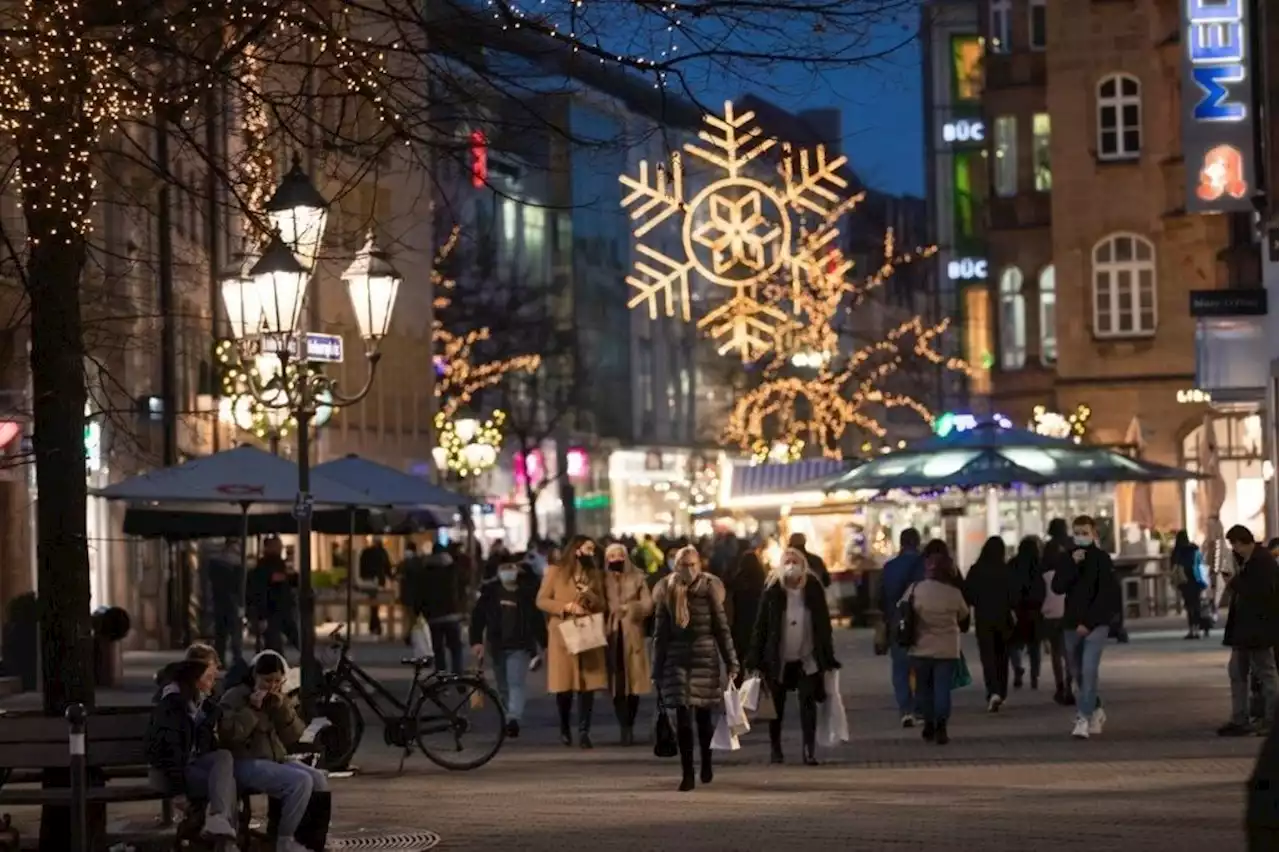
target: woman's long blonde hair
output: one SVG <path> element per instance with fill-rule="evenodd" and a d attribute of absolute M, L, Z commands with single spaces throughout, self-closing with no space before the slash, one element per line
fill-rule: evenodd
<path fill-rule="evenodd" d="M 702 559 L 697 549 L 690 545 L 679 550 L 676 556 L 675 566 L 668 582 L 670 597 L 669 606 L 676 624 L 682 628 L 687 627 L 690 620 L 688 597 L 689 590 L 703 573 Z M 696 569 L 687 576 L 682 573 L 681 567 L 687 554 L 692 554 L 696 563 Z"/>

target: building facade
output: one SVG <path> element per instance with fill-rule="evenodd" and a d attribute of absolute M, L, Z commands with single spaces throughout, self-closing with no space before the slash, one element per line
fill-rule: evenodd
<path fill-rule="evenodd" d="M 930 242 L 939 248 L 932 261 L 933 315 L 951 317 L 956 334 L 950 335 L 945 354 L 965 357 L 974 373 L 967 380 L 959 373 L 938 370 L 936 378 L 940 410 L 985 413 L 990 406 L 991 370 L 994 364 L 994 323 L 991 304 L 992 269 L 987 233 L 986 209 L 989 181 L 989 132 L 983 111 L 984 73 L 984 48 L 978 0 L 936 0 L 922 7 L 921 34 L 923 73 L 926 197 Z"/>

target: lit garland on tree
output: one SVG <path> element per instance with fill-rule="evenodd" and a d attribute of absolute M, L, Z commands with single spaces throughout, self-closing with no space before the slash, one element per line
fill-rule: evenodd
<path fill-rule="evenodd" d="M 435 420 L 438 437 L 437 449 L 444 468 L 459 478 L 473 478 L 481 474 L 496 461 L 503 442 L 503 427 L 506 417 L 504 412 L 497 409 L 490 418 L 475 424 L 474 434 L 464 434 L 459 430 L 458 421 L 445 416 L 444 412 L 437 413 Z"/>
<path fill-rule="evenodd" d="M 270 376 L 263 375 L 264 369 L 278 368 L 279 361 L 264 360 L 261 367 L 255 364 L 246 365 L 242 362 L 235 340 L 219 340 L 215 347 L 215 357 L 221 378 L 219 395 L 227 401 L 228 409 L 236 425 L 261 440 L 286 438 L 297 429 L 297 418 L 284 409 L 265 406 L 251 390 L 253 384 L 262 387 Z M 317 399 L 316 411 L 309 422 L 314 430 L 322 427 L 332 418 L 333 409 L 324 397 Z M 286 380 L 292 383 L 299 380 L 298 362 L 291 360 L 286 368 Z M 306 363 L 305 375 L 309 380 L 323 374 L 320 365 Z M 282 393 L 282 399 L 288 396 Z"/>
<path fill-rule="evenodd" d="M 433 328 L 433 340 L 436 349 L 435 362 L 437 376 L 435 392 L 440 401 L 440 415 L 449 421 L 482 389 L 496 385 L 510 372 L 534 372 L 541 366 L 541 357 L 536 354 L 519 355 L 478 364 L 472 364 L 473 349 L 476 345 L 490 339 L 491 333 L 487 326 L 459 335 L 446 328 L 440 316 L 452 303 L 452 294 L 457 281 L 440 271 L 457 246 L 460 230 L 455 227 L 437 254 L 432 273 L 435 316 Z"/>

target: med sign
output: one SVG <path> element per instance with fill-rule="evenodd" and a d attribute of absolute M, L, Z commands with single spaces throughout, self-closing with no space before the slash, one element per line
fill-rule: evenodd
<path fill-rule="evenodd" d="M 1244 0 L 1181 0 L 1183 28 L 1183 134 L 1182 145 L 1187 174 L 1186 210 L 1193 212 L 1210 213 L 1253 209 L 1250 200 L 1254 184 L 1255 162 L 1253 82 L 1250 78 L 1250 33 L 1249 4 Z"/>

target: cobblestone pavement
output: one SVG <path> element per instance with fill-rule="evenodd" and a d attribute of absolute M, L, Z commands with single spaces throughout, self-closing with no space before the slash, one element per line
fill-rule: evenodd
<path fill-rule="evenodd" d="M 886 659 L 870 656 L 868 633 L 839 631 L 837 640 L 852 741 L 819 754 L 824 766 L 795 766 L 800 751 L 794 711 L 788 725 L 786 766 L 767 765 L 767 735 L 762 729 L 744 737 L 742 751 L 719 755 L 715 783 L 690 793 L 677 793 L 678 764 L 654 758 L 647 746 L 619 749 L 610 707 L 598 701 L 593 752 L 558 745 L 551 703 L 536 687 L 522 738 L 508 743 L 488 766 L 466 773 L 446 773 L 415 754 L 396 778 L 397 754 L 381 744 L 380 732 L 371 728 L 357 760 L 361 773 L 335 781 L 335 835 L 354 828 L 429 829 L 441 836 L 440 850 L 527 850 L 760 850 L 782 843 L 819 850 L 913 850 L 1158 852 L 1242 850 L 1243 785 L 1261 740 L 1220 740 L 1212 731 L 1227 713 L 1226 651 L 1216 642 L 1184 643 L 1167 632 L 1136 633 L 1132 644 L 1108 646 L 1103 662 L 1102 688 L 1110 718 L 1104 736 L 1081 742 L 1069 739 L 1070 712 L 1051 703 L 1050 690 L 1019 690 L 1001 714 L 984 713 L 981 681 L 957 693 L 950 746 L 921 743 L 916 731 L 901 730 L 891 706 Z M 358 650 L 378 675 L 398 676 L 392 648 Z M 974 647 L 966 650 L 978 675 Z"/>

